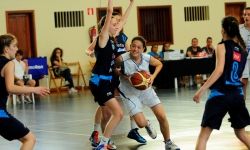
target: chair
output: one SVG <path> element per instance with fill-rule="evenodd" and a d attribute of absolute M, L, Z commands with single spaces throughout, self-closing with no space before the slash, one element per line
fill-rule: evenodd
<path fill-rule="evenodd" d="M 13 105 L 16 105 L 17 101 L 17 96 L 19 95 L 15 94 L 10 94 L 8 98 L 7 105 L 12 98 Z M 35 98 L 34 93 L 31 93 L 31 95 L 32 103 L 35 104 Z M 24 102 L 24 100 L 25 98 L 23 94 L 21 94 L 21 100 L 23 104 Z M 32 75 L 30 73 L 29 75 L 29 79 L 32 79 Z"/>
<path fill-rule="evenodd" d="M 80 85 L 80 80 L 81 78 L 83 82 L 83 86 L 85 87 L 87 86 L 86 81 L 84 75 L 85 75 L 82 70 L 81 67 L 80 62 L 69 62 L 71 63 L 66 63 L 66 64 L 71 70 L 71 74 L 73 78 L 76 77 L 77 79 L 77 86 L 81 86 L 82 88 L 82 85 Z"/>
<path fill-rule="evenodd" d="M 49 80 L 49 88 L 51 88 L 51 81 L 52 81 L 56 89 L 57 93 L 60 93 L 60 88 L 62 87 L 62 83 L 64 79 L 63 77 L 58 77 L 54 75 L 56 74 L 54 74 L 52 66 L 50 66 L 48 67 L 50 79 Z M 60 87 L 57 83 L 56 80 L 60 80 Z"/>

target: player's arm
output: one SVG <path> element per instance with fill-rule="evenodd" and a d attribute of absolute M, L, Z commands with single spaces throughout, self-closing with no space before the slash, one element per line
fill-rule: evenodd
<path fill-rule="evenodd" d="M 154 72 L 151 76 L 151 80 L 154 80 L 161 70 L 163 66 L 163 64 L 161 63 L 162 62 L 157 59 L 151 56 L 150 59 L 150 65 L 154 66 L 155 67 L 155 71 Z"/>
<path fill-rule="evenodd" d="M 111 21 L 113 11 L 113 7 L 112 0 L 108 0 L 108 5 L 106 17 L 105 22 L 103 26 L 99 35 L 99 39 L 98 43 L 100 48 L 104 48 L 106 46 L 107 42 L 109 39 L 109 29 Z"/>
<path fill-rule="evenodd" d="M 225 61 L 225 52 L 226 52 L 224 44 L 219 44 L 217 47 L 216 51 L 215 49 L 216 57 L 216 65 L 214 70 L 210 77 L 208 79 L 200 89 L 196 92 L 194 97 L 193 98 L 194 101 L 198 103 L 199 102 L 201 97 L 206 90 L 213 84 L 217 81 L 222 74 L 224 69 Z"/>
<path fill-rule="evenodd" d="M 135 0 L 130 0 L 130 3 L 128 7 L 125 12 L 125 13 L 122 17 L 118 25 L 118 29 L 117 34 L 118 35 L 120 31 L 121 31 L 123 27 L 126 23 L 129 15 L 131 11 L 134 1 Z"/>
<path fill-rule="evenodd" d="M 92 57 L 94 57 L 94 54 L 95 50 L 94 49 L 96 45 L 97 38 L 95 38 L 93 42 L 92 40 L 92 42 L 89 46 L 85 51 L 86 55 Z"/>

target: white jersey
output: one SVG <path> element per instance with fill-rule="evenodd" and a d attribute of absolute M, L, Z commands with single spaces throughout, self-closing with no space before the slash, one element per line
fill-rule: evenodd
<path fill-rule="evenodd" d="M 20 79 L 24 79 L 23 78 L 25 71 L 25 63 L 22 61 L 20 61 L 20 62 L 15 59 L 13 61 L 15 64 L 15 76 Z"/>
<path fill-rule="evenodd" d="M 124 105 L 130 116 L 133 116 L 138 113 L 143 112 L 143 106 L 147 106 L 151 108 L 161 103 L 159 98 L 152 87 L 150 87 L 145 90 L 139 90 L 135 88 L 131 85 L 129 81 L 122 76 L 120 76 L 120 83 L 119 87 L 121 94 L 120 94 L 123 101 Z M 143 53 L 141 56 L 141 62 L 140 64 L 136 64 L 130 57 L 130 56 L 129 52 L 126 53 L 121 55 L 123 60 L 124 66 L 124 71 L 125 75 L 131 75 L 136 72 L 139 71 L 143 70 L 145 71 L 149 71 L 149 64 L 151 56 L 147 54 Z"/>
<path fill-rule="evenodd" d="M 121 56 L 123 60 L 124 66 L 124 74 L 129 76 L 138 71 L 142 71 L 142 70 L 150 72 L 149 71 L 149 64 L 150 58 L 151 56 L 147 54 L 144 53 L 140 56 L 142 57 L 141 62 L 140 64 L 136 64 L 130 57 L 130 53 L 128 52 L 121 55 Z M 120 76 L 120 82 L 119 89 L 125 93 L 123 94 L 133 94 L 138 95 L 138 93 L 145 92 L 148 90 L 149 90 L 153 87 L 149 87 L 148 89 L 141 91 L 142 90 L 138 90 L 132 86 L 128 80 L 122 76 Z"/>

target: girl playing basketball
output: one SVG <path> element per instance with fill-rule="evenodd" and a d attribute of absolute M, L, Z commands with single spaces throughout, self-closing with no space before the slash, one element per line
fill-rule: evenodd
<path fill-rule="evenodd" d="M 146 119 L 144 115 L 142 110 L 144 105 L 148 106 L 152 110 L 156 117 L 160 125 L 160 127 L 163 137 L 164 137 L 165 147 L 166 150 L 180 150 L 170 139 L 169 125 L 165 113 L 163 106 L 155 92 L 151 86 L 150 87 L 145 90 L 138 90 L 132 86 L 128 79 L 129 76 L 138 71 L 144 70 L 145 71 L 149 71 L 149 65 L 155 66 L 155 72 L 151 75 L 150 80 L 150 84 L 152 84 L 155 78 L 160 71 L 162 67 L 162 63 L 155 58 L 147 54 L 143 53 L 146 48 L 146 43 L 143 37 L 138 36 L 133 38 L 130 47 L 130 52 L 123 54 L 117 58 L 117 63 L 118 67 L 121 66 L 120 84 L 119 87 L 124 104 L 126 108 L 129 112 L 129 114 L 135 121 L 140 128 L 145 127 L 147 131 L 151 138 L 155 139 L 157 135 L 155 130 L 154 130 L 150 121 Z"/>
<path fill-rule="evenodd" d="M 196 103 L 200 103 L 200 98 L 207 89 L 210 88 L 211 92 L 206 103 L 202 121 L 200 133 L 197 142 L 196 146 L 196 150 L 205 150 L 207 142 L 211 133 L 215 129 L 219 130 L 223 119 L 227 112 L 229 113 L 231 125 L 234 129 L 235 134 L 239 140 L 241 140 L 250 150 L 250 141 L 244 127 L 250 124 L 250 117 L 247 109 L 245 104 L 243 92 L 242 84 L 240 80 L 246 62 L 247 54 L 246 47 L 242 38 L 239 31 L 238 22 L 234 17 L 228 16 L 230 17 L 225 17 L 222 21 L 222 32 L 223 41 L 219 43 L 215 51 L 216 55 L 216 65 L 215 69 L 209 78 L 201 88 L 194 95 L 193 99 Z"/>

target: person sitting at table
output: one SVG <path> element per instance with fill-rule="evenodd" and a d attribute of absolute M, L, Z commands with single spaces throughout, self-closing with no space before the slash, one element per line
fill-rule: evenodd
<path fill-rule="evenodd" d="M 170 48 L 171 44 L 167 42 L 168 43 L 164 43 L 162 46 L 162 50 L 159 54 L 159 56 L 163 61 L 164 57 L 164 52 L 171 52 L 175 50 L 171 49 Z"/>
<path fill-rule="evenodd" d="M 206 44 L 207 45 L 202 48 L 202 50 L 206 52 L 208 56 L 212 56 L 214 54 L 215 50 L 213 45 L 212 44 L 212 37 L 207 37 Z"/>
<path fill-rule="evenodd" d="M 187 48 L 186 55 L 186 57 L 201 57 L 206 56 L 206 52 L 202 50 L 200 46 L 198 46 L 198 40 L 197 38 L 193 38 L 191 42 L 191 46 Z M 203 84 L 203 80 L 202 75 L 198 74 L 199 75 L 191 76 L 184 76 L 183 78 L 185 87 L 187 85 L 187 81 L 189 82 L 189 86 L 192 86 L 196 84 L 199 85 Z M 193 82 L 194 81 L 196 82 Z"/>
<path fill-rule="evenodd" d="M 156 44 L 152 45 L 151 50 L 152 51 L 148 52 L 149 55 L 154 57 L 155 58 L 159 60 L 162 60 L 159 54 L 158 53 L 158 46 L 159 45 Z"/>
<path fill-rule="evenodd" d="M 197 38 L 193 38 L 191 42 L 191 46 L 188 47 L 186 53 L 186 57 L 200 57 L 200 53 L 204 52 L 203 51 L 199 45 L 198 47 L 198 39 Z"/>

